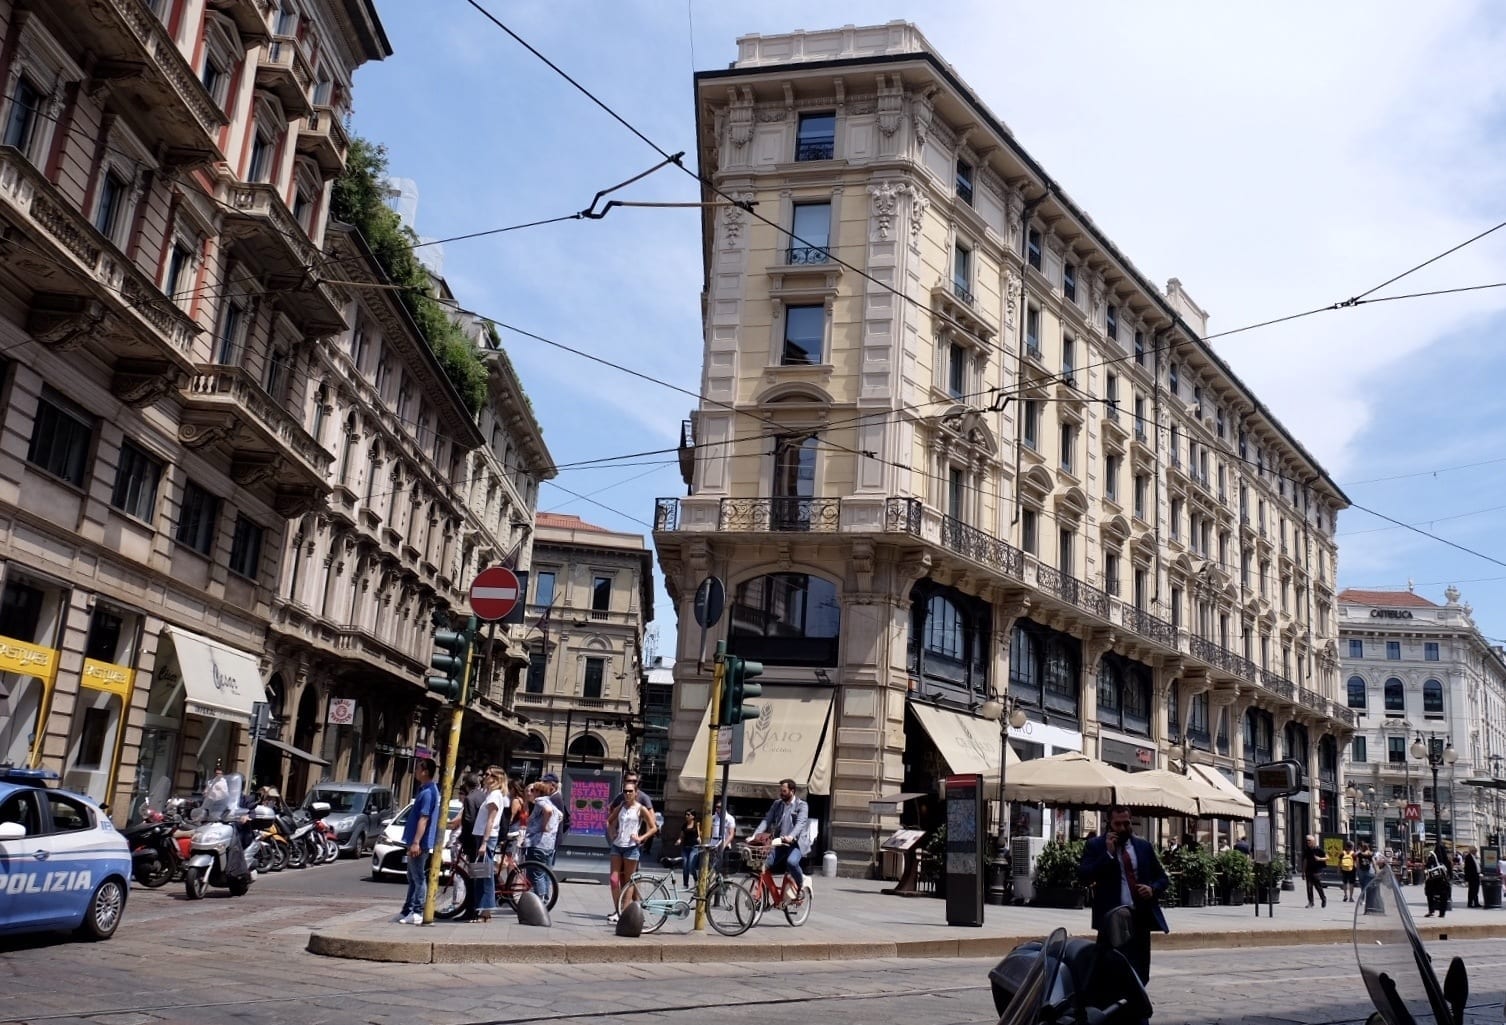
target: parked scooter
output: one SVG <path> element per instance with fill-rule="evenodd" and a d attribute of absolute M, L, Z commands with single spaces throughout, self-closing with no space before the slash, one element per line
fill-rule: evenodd
<path fill-rule="evenodd" d="M 330 803 L 320 801 L 309 806 L 310 825 L 311 829 L 307 841 L 311 855 L 310 864 L 323 864 L 335 861 L 339 853 L 339 845 L 335 830 L 324 821 L 331 808 Z"/>
<path fill-rule="evenodd" d="M 199 824 L 192 837 L 191 852 L 184 870 L 185 893 L 189 900 L 203 899 L 209 886 L 224 887 L 234 896 L 244 896 L 254 878 L 253 861 L 248 862 L 248 852 L 253 859 L 258 856 L 254 834 L 247 828 L 249 851 L 243 846 L 242 826 L 248 824 L 240 809 L 240 797 L 243 780 L 239 774 L 218 774 L 206 788 L 203 805 L 194 813 Z"/>
<path fill-rule="evenodd" d="M 147 820 L 122 831 L 131 848 L 133 879 L 145 888 L 158 888 L 183 876 L 184 853 L 174 835 L 178 829 L 178 823 L 159 812 L 149 812 Z"/>

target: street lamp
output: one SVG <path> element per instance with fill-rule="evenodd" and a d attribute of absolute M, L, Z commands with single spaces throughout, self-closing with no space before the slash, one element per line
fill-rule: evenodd
<path fill-rule="evenodd" d="M 1410 748 L 1410 753 L 1413 758 L 1427 763 L 1431 770 L 1433 785 L 1433 801 L 1435 834 L 1435 843 L 1441 842 L 1441 809 L 1438 782 L 1440 768 L 1445 764 L 1452 767 L 1457 760 L 1457 752 L 1452 748 L 1451 739 L 1444 740 L 1439 738 L 1433 733 L 1429 733 L 1426 739 L 1419 733 Z"/>
<path fill-rule="evenodd" d="M 1391 807 L 1390 803 L 1380 798 L 1374 786 L 1369 786 L 1363 789 L 1351 783 L 1346 787 L 1345 795 L 1351 802 L 1351 841 L 1358 845 L 1358 833 L 1354 822 L 1358 807 L 1365 807 L 1371 818 L 1371 837 L 1375 847 L 1379 849 L 1385 810 Z"/>
<path fill-rule="evenodd" d="M 1009 849 L 1009 815 L 1005 792 L 1008 752 L 1008 730 L 1025 728 L 1028 721 L 1027 714 L 1016 699 L 1004 697 L 992 697 L 981 704 L 978 710 L 982 718 L 1000 724 L 1000 763 L 998 805 L 998 831 L 996 841 L 996 855 L 993 869 L 996 885 L 990 884 L 991 897 L 997 895 L 996 903 L 1005 904 L 1010 883 L 1007 878 Z"/>

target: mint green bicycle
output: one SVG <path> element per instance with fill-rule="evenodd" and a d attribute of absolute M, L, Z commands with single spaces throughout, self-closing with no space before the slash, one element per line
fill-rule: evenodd
<path fill-rule="evenodd" d="M 641 904 L 644 918 L 643 933 L 653 933 L 660 929 L 671 914 L 682 920 L 688 917 L 703 901 L 693 891 L 681 892 L 673 873 L 660 874 L 636 872 L 619 894 L 618 914 L 635 901 Z M 713 876 L 704 902 L 707 919 L 718 933 L 734 937 L 745 932 L 754 924 L 757 914 L 756 904 L 749 890 L 740 882 Z"/>

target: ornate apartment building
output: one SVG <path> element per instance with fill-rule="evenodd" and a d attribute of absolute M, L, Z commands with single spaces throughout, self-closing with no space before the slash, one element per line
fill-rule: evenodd
<path fill-rule="evenodd" d="M 702 577 L 724 578 L 729 611 L 710 638 L 765 664 L 763 714 L 731 772 L 731 798 L 757 804 L 785 774 L 807 785 L 824 831 L 818 850 L 835 849 L 848 869 L 871 865 L 895 817 L 870 813 L 869 802 L 896 791 L 930 793 L 947 770 L 999 774 L 1000 728 L 976 715 L 986 698 L 1005 694 L 1029 714 L 1009 741 L 1021 758 L 1078 749 L 1132 769 L 1164 765 L 1174 743 L 1246 787 L 1256 761 L 1289 753 L 1308 766 L 1313 790 L 1295 800 L 1312 826 L 1337 819 L 1338 751 L 1353 731 L 1353 714 L 1337 697 L 1334 518 L 1347 498 L 1204 340 L 1206 317 L 1175 279 L 1162 291 L 1146 280 L 910 23 L 742 38 L 732 67 L 695 75 L 701 171 L 738 204 L 706 191 L 703 400 L 685 426 L 682 461 L 690 494 L 658 502 L 654 542 L 679 621 L 672 750 L 684 796 L 699 790 L 710 673 L 699 671 L 691 602 Z M 1050 835 L 1054 827 L 1033 809 L 1015 808 L 1016 831 Z"/>
<path fill-rule="evenodd" d="M 318 752 L 323 777 L 388 783 L 400 797 L 408 792 L 415 748 L 435 747 L 448 715 L 423 684 L 432 652 L 432 615 L 439 608 L 463 619 L 469 583 L 479 569 L 505 560 L 526 569 L 539 479 L 553 476 L 552 461 L 511 367 L 501 350 L 488 350 L 489 397 L 479 419 L 472 417 L 407 312 L 389 289 L 353 287 L 344 333 L 313 350 L 313 434 L 335 457 L 328 470 L 329 500 L 324 508 L 294 521 L 289 530 L 273 617 L 268 701 L 280 730 L 257 758 L 257 777 L 263 781 L 287 780 L 294 795 L 306 789 L 309 755 Z M 468 762 L 495 762 L 521 733 L 521 720 L 504 706 L 505 673 L 516 679 L 527 662 L 510 628 L 503 628 L 462 737 Z M 348 280 L 379 285 L 386 279 L 358 233 L 339 224 L 329 226 L 328 254 Z"/>
<path fill-rule="evenodd" d="M 359 286 L 381 278 L 358 236 L 329 222 L 332 183 L 346 165 L 352 72 L 392 53 L 371 0 L 116 0 L 73 4 L 0 1 L 0 359 L 0 760 L 57 769 L 67 784 L 113 804 L 118 818 L 147 789 L 193 790 L 217 765 L 301 786 L 311 760 L 335 763 L 321 771 L 387 780 L 427 735 L 434 707 L 422 688 L 432 609 L 460 607 L 468 572 L 491 558 L 525 557 L 537 477 L 553 471 L 525 399 L 502 354 L 491 353 L 491 406 L 478 421 L 465 410 L 389 292 Z M 251 711 L 265 700 L 275 727 L 251 766 Z M 517 725 L 493 708 L 480 716 L 500 739 Z M 326 283 L 315 273 L 325 259 L 342 259 L 340 285 Z"/>
<path fill-rule="evenodd" d="M 645 627 L 653 616 L 653 560 L 642 535 L 612 531 L 567 514 L 539 513 L 534 537 L 529 601 L 525 619 L 525 639 L 531 660 L 515 705 L 528 720 L 528 737 L 514 749 L 512 767 L 522 774 L 533 777 L 546 770 L 574 772 L 600 770 L 615 773 L 629 766 L 637 752 Z"/>
<path fill-rule="evenodd" d="M 1465 780 L 1499 780 L 1506 751 L 1506 657 L 1482 636 L 1457 588 L 1449 587 L 1442 606 L 1414 592 L 1346 590 L 1338 595 L 1339 634 L 1347 703 L 1358 719 L 1346 760 L 1345 776 L 1358 793 L 1345 801 L 1353 832 L 1362 837 L 1378 836 L 1394 847 L 1435 832 L 1436 810 L 1444 839 L 1477 848 L 1501 828 L 1501 804 L 1496 786 L 1469 786 Z M 1435 795 L 1429 749 L 1436 755 L 1451 749 L 1457 760 L 1442 761 Z M 1407 820 L 1408 804 L 1420 809 L 1421 819 Z M 1422 758 L 1412 747 L 1420 738 Z"/>

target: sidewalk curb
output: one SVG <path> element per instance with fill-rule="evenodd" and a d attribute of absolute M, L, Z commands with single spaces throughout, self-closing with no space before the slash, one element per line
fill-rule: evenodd
<path fill-rule="evenodd" d="M 651 939 L 581 943 L 546 941 L 536 943 L 446 942 L 369 938 L 317 932 L 311 933 L 306 950 L 320 956 L 382 962 L 422 963 L 662 963 L 806 961 L 900 958 L 1001 958 L 1020 943 L 1041 939 L 1038 935 L 968 937 L 909 941 L 796 941 L 762 944 L 718 944 L 715 940 L 657 943 Z M 1162 950 L 1344 944 L 1352 942 L 1353 931 L 1348 927 L 1235 932 L 1206 931 L 1153 934 L 1154 948 Z M 1506 925 L 1439 925 L 1423 928 L 1419 922 L 1419 932 L 1426 941 L 1506 938 Z"/>

